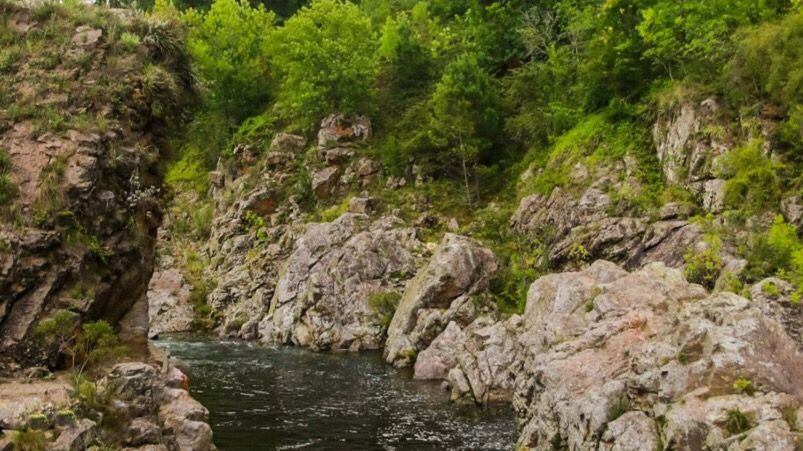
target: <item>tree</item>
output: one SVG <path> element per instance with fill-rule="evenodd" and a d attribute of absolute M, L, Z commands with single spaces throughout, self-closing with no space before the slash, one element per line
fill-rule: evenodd
<path fill-rule="evenodd" d="M 376 71 L 376 43 L 370 19 L 354 4 L 338 0 L 316 0 L 308 7 L 303 8 L 279 30 L 271 48 L 274 63 L 281 76 L 280 89 L 275 107 L 277 114 L 295 121 L 306 129 L 314 126 L 321 117 L 332 112 L 349 113 L 362 112 L 370 108 Z"/>
<path fill-rule="evenodd" d="M 195 67 L 203 85 L 207 90 L 207 98 L 212 108 L 222 113 L 233 125 L 261 110 L 269 99 L 272 89 L 270 67 L 266 45 L 273 35 L 275 16 L 261 5 L 254 8 L 245 0 L 215 0 L 207 14 L 190 8 L 183 16 L 190 25 L 189 50 L 195 63 Z"/>
<path fill-rule="evenodd" d="M 429 102 L 430 113 L 429 126 L 429 134 L 433 144 L 447 151 L 444 160 L 454 157 L 458 159 L 465 187 L 467 200 L 471 204 L 471 192 L 469 184 L 469 169 L 478 164 L 492 160 L 489 153 L 498 137 L 500 126 L 500 119 L 498 111 L 498 95 L 489 75 L 480 66 L 475 55 L 466 54 L 448 65 Z"/>
<path fill-rule="evenodd" d="M 778 13 L 788 7 L 789 2 L 785 0 L 715 0 L 678 2 L 674 0 L 660 0 L 650 7 L 643 10 L 643 20 L 638 26 L 638 32 L 649 46 L 644 54 L 662 68 L 669 77 L 681 77 L 690 75 L 705 79 L 717 74 L 733 51 L 732 36 L 736 28 L 776 17 Z"/>

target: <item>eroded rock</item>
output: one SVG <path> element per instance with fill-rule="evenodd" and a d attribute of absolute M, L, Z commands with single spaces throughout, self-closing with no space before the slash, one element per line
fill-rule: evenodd
<path fill-rule="evenodd" d="M 366 216 L 348 213 L 330 223 L 308 224 L 306 232 L 296 241 L 296 249 L 283 266 L 269 313 L 259 326 L 260 336 L 264 340 L 310 347 L 315 350 L 338 349 L 379 349 L 382 345 L 385 330 L 377 313 L 368 304 L 369 297 L 380 292 L 399 291 L 418 266 L 423 249 L 413 229 L 401 227 L 397 218 L 386 217 L 369 224 Z"/>
<path fill-rule="evenodd" d="M 476 317 L 477 309 L 470 299 L 485 290 L 497 267 L 497 262 L 492 252 L 472 239 L 452 234 L 446 234 L 440 245 L 436 248 L 430 261 L 407 286 L 389 327 L 384 354 L 388 362 L 400 366 L 412 364 L 415 355 L 421 350 L 425 349 L 446 327 L 452 320 L 461 325 L 468 325 Z"/>

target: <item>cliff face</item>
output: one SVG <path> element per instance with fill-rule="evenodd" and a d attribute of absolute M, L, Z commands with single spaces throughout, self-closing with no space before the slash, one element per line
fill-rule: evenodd
<path fill-rule="evenodd" d="M 84 321 L 105 319 L 130 338 L 144 336 L 147 324 L 144 294 L 153 268 L 155 234 L 162 216 L 157 199 L 161 177 L 160 165 L 164 156 L 165 114 L 180 107 L 190 88 L 186 61 L 179 51 L 163 45 L 176 37 L 171 25 L 98 8 L 70 8 L 48 3 L 31 9 L 5 3 L 0 5 L 4 51 L 9 56 L 0 75 L 0 153 L 3 157 L 5 188 L 0 226 L 0 353 L 24 364 L 54 363 L 50 354 L 31 345 L 30 336 L 37 323 L 58 309 L 76 311 Z"/>

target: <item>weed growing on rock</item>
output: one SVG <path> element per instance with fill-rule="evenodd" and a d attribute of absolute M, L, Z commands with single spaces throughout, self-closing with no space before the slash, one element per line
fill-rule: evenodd
<path fill-rule="evenodd" d="M 0 148 L 0 207 L 8 205 L 13 201 L 17 194 L 17 188 L 10 178 L 10 174 L 12 162 L 7 150 L 3 148 Z"/>
<path fill-rule="evenodd" d="M 370 295 L 367 301 L 369 306 L 379 319 L 380 324 L 384 327 L 388 327 L 390 323 L 402 297 L 397 291 L 382 291 Z"/>
<path fill-rule="evenodd" d="M 751 428 L 751 424 L 749 418 L 744 413 L 737 409 L 732 409 L 727 411 L 726 416 L 726 430 L 732 435 L 743 433 Z"/>
<path fill-rule="evenodd" d="M 737 393 L 741 393 L 751 395 L 755 392 L 755 386 L 751 380 L 743 377 L 740 377 L 734 381 L 733 386 L 734 389 Z"/>
<path fill-rule="evenodd" d="M 44 432 L 39 430 L 25 430 L 23 431 L 13 431 L 11 435 L 11 443 L 13 443 L 15 451 L 45 451 L 47 442 L 46 437 Z"/>

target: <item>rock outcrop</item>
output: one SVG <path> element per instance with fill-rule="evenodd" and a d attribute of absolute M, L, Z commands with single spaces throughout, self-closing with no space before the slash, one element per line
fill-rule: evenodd
<path fill-rule="evenodd" d="M 9 204 L 0 206 L 0 353 L 25 365 L 51 362 L 29 339 L 35 325 L 57 308 L 73 310 L 86 320 L 104 319 L 130 329 L 121 331 L 126 338 L 143 337 L 147 327 L 147 307 L 145 295 L 153 267 L 155 234 L 162 216 L 157 199 L 161 177 L 159 162 L 166 124 L 143 85 L 144 66 L 151 64 L 165 74 L 175 88 L 168 108 L 179 107 L 191 87 L 181 74 L 190 72 L 182 55 L 172 55 L 168 66 L 161 58 L 164 49 L 149 48 L 145 43 L 125 58 L 125 64 L 110 64 L 111 41 L 102 29 L 81 23 L 85 16 L 55 19 L 50 23 L 32 21 L 30 11 L 20 5 L 3 10 L 4 20 L 12 20 L 20 26 L 9 30 L 18 39 L 47 30 L 43 44 L 64 56 L 46 72 L 24 57 L 2 75 L 6 98 L 14 100 L 14 107 L 31 109 L 32 114 L 13 117 L 0 111 L 0 150 L 10 160 L 9 177 L 18 194 Z M 120 17 L 108 11 L 98 11 L 95 20 L 106 21 L 109 29 L 171 33 L 169 27 L 143 23 L 144 17 Z M 65 82 L 55 85 L 44 80 L 55 73 Z M 48 119 L 38 113 L 49 110 L 60 120 Z M 75 68 L 78 60 L 88 62 L 79 74 Z"/>
<path fill-rule="evenodd" d="M 400 290 L 417 269 L 423 247 L 416 237 L 413 229 L 399 226 L 399 220 L 393 217 L 386 217 L 369 224 L 368 216 L 348 213 L 330 223 L 310 224 L 304 234 L 297 240 L 295 249 L 282 268 L 268 315 L 260 322 L 259 333 L 263 340 L 309 347 L 316 350 L 339 349 L 377 349 L 382 346 L 385 330 L 378 312 L 373 311 L 368 302 L 370 297 L 379 293 Z"/>
<path fill-rule="evenodd" d="M 89 449 L 101 444 L 123 446 L 127 449 L 155 449 L 177 451 L 212 451 L 216 449 L 212 442 L 212 432 L 208 422 L 208 411 L 189 396 L 187 376 L 171 365 L 165 365 L 160 368 L 143 362 L 128 362 L 115 365 L 96 385 L 83 379 L 80 392 L 73 392 L 64 375 L 48 381 L 2 386 L 3 395 L 11 398 L 22 389 L 26 409 L 0 410 L 0 425 L 4 429 L 18 430 L 35 429 L 42 431 L 46 449 L 57 451 L 77 451 Z M 32 402 L 30 398 L 43 400 Z M 4 438 L 0 435 L 0 446 Z"/>
<path fill-rule="evenodd" d="M 426 348 L 453 320 L 460 325 L 469 325 L 479 312 L 476 304 L 472 301 L 472 297 L 484 291 L 497 268 L 497 262 L 491 251 L 472 239 L 453 234 L 446 234 L 443 240 L 426 266 L 419 270 L 417 275 L 408 285 L 390 324 L 384 354 L 387 361 L 398 366 L 408 365 L 412 363 L 416 354 Z"/>
<path fill-rule="evenodd" d="M 547 237 L 551 245 L 547 258 L 550 265 L 557 268 L 577 266 L 594 259 L 604 259 L 618 262 L 632 268 L 658 261 L 677 268 L 684 263 L 684 254 L 704 238 L 700 226 L 685 220 L 686 214 L 682 208 L 665 208 L 659 220 L 652 222 L 648 218 L 610 215 L 610 197 L 597 187 L 593 186 L 584 191 L 576 200 L 571 193 L 556 187 L 549 197 L 536 194 L 523 198 L 511 220 L 511 227 L 518 232 L 534 237 Z"/>
<path fill-rule="evenodd" d="M 803 358 L 798 341 L 787 332 L 800 328 L 782 300 L 788 287 L 777 281 L 764 281 L 754 289 L 754 303 L 732 293 L 709 293 L 700 286 L 688 283 L 679 271 L 654 262 L 631 274 L 610 262 L 598 261 L 582 271 L 545 275 L 530 286 L 524 315 L 495 320 L 485 315 L 464 328 L 453 322 L 420 354 L 415 364 L 415 378 L 447 380 L 455 399 L 468 399 L 480 403 L 512 399 L 521 433 L 518 445 L 521 449 L 655 449 L 659 444 L 669 449 L 795 449 L 802 442 L 795 416 L 803 410 L 803 391 L 797 381 L 803 374 Z M 770 282 L 779 288 L 760 288 Z M 762 299 L 768 291 L 774 299 Z"/>

